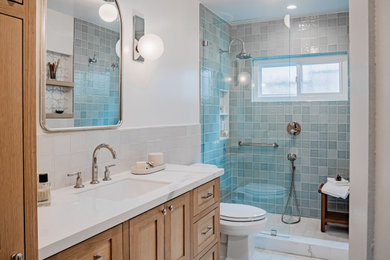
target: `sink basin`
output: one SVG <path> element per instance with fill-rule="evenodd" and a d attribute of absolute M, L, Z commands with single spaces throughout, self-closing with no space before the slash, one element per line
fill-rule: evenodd
<path fill-rule="evenodd" d="M 139 180 L 133 179 L 127 179 L 110 184 L 98 187 L 94 189 L 78 193 L 80 197 L 89 197 L 98 199 L 102 199 L 115 201 L 119 201 L 138 197 L 163 187 L 170 184 L 166 182 L 150 181 Z"/>

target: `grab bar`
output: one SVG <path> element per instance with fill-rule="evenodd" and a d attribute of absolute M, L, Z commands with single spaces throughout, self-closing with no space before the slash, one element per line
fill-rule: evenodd
<path fill-rule="evenodd" d="M 248 146 L 265 147 L 272 147 L 276 148 L 280 146 L 276 143 L 247 143 L 240 141 L 238 143 L 239 146 Z"/>

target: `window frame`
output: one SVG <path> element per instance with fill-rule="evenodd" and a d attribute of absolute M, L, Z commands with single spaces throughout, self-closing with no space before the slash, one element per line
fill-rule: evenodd
<path fill-rule="evenodd" d="M 252 80 L 253 84 L 252 89 L 252 102 L 279 102 L 302 101 L 348 101 L 349 93 L 348 64 L 348 52 L 339 52 L 335 53 L 311 54 L 298 55 L 282 56 L 259 58 L 252 59 Z M 302 75 L 302 65 L 319 64 L 325 64 L 328 63 L 340 63 L 340 92 L 329 93 L 302 93 L 301 89 L 303 84 Z M 296 95 L 261 95 L 262 91 L 261 74 L 261 68 L 278 67 L 278 65 L 287 66 L 295 65 L 297 73 L 297 78 L 296 82 L 297 88 Z"/>

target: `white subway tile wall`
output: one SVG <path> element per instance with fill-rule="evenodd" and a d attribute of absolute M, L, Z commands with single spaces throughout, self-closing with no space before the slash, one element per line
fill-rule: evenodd
<path fill-rule="evenodd" d="M 52 184 L 53 189 L 57 189 L 75 184 L 75 177 L 67 177 L 68 173 L 82 171 L 83 181 L 91 181 L 91 176 L 92 152 L 97 145 L 103 143 L 109 144 L 114 148 L 117 153 L 117 160 L 113 160 L 111 155 L 108 151 L 103 149 L 99 152 L 98 156 L 99 178 L 101 179 L 103 175 L 105 165 L 115 163 L 116 167 L 112 168 L 112 174 L 120 173 L 124 171 L 128 171 L 135 166 L 135 161 L 143 161 L 147 160 L 147 153 L 152 152 L 163 152 L 166 163 L 182 164 L 187 165 L 201 161 L 201 129 L 200 125 L 188 125 L 184 126 L 175 126 L 111 130 L 68 133 L 58 133 L 38 135 L 37 140 L 38 173 L 45 172 L 49 172 L 49 180 Z"/>

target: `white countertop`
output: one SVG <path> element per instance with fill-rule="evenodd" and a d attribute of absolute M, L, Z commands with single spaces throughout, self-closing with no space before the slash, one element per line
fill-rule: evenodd
<path fill-rule="evenodd" d="M 68 248 L 132 218 L 216 178 L 224 174 L 223 169 L 207 167 L 195 166 L 167 165 L 166 170 L 148 175 L 134 175 L 126 172 L 112 176 L 112 181 L 108 182 L 102 182 L 98 185 L 84 184 L 87 186 L 82 189 L 76 189 L 69 187 L 53 191 L 52 194 L 52 204 L 48 207 L 38 207 L 38 237 L 39 259 L 44 259 Z M 167 185 L 135 198 L 114 201 L 106 199 L 79 196 L 79 192 L 84 192 L 99 187 L 112 184 L 125 179 L 146 180 L 164 182 L 169 182 Z"/>

